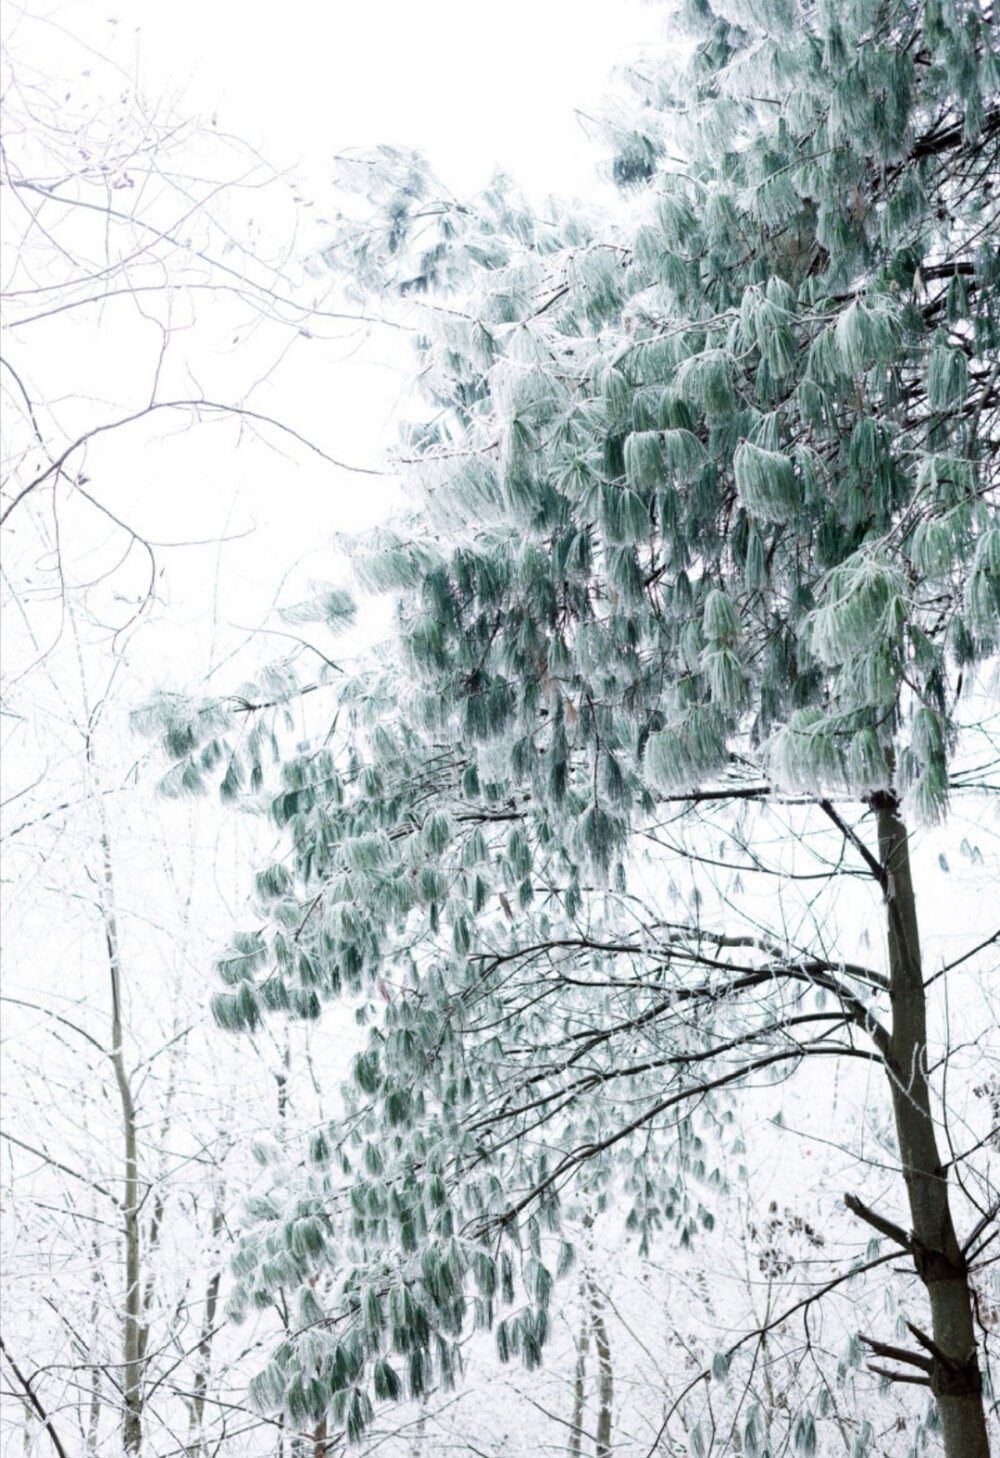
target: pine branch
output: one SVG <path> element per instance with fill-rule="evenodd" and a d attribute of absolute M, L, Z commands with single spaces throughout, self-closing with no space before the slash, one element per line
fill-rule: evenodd
<path fill-rule="evenodd" d="M 929 1378 L 900 1373 L 869 1363 L 869 1370 L 873 1373 L 884 1377 L 893 1382 L 904 1383 L 929 1387 L 930 1383 Z"/>
<path fill-rule="evenodd" d="M 875 1056 L 843 1046 L 828 1046 L 816 1044 L 801 1049 L 783 1050 L 753 1059 L 712 1079 L 706 1079 L 665 1097 L 602 1139 L 595 1140 L 566 1153 L 549 1175 L 534 1185 L 501 1215 L 491 1217 L 471 1228 L 480 1236 L 491 1227 L 507 1224 L 563 1181 L 576 1169 L 587 1164 L 640 1130 L 649 1127 L 660 1115 L 682 1104 L 716 1090 L 735 1084 L 757 1072 L 791 1061 L 801 1062 L 805 1055 L 818 1056 L 829 1055 L 871 1058 Z M 511 1139 L 523 1138 L 523 1131 L 519 1130 L 510 1135 Z"/>
<path fill-rule="evenodd" d="M 914 160 L 936 155 L 961 145 L 965 138 L 964 123 L 958 123 L 944 130 L 929 132 L 919 139 L 911 149 L 910 158 Z M 982 145 L 989 141 L 1000 128 L 1000 108 L 993 108 L 984 115 L 980 134 L 975 140 L 977 145 Z"/>
<path fill-rule="evenodd" d="M 983 1230 L 993 1223 L 1000 1214 L 1000 1200 L 997 1200 L 982 1216 L 975 1226 L 962 1247 L 962 1254 L 967 1255 Z"/>
<path fill-rule="evenodd" d="M 941 977 L 973 957 L 990 946 L 1000 942 L 1000 930 L 997 930 L 984 940 L 959 957 L 944 965 L 923 983 L 926 989 Z"/>
<path fill-rule="evenodd" d="M 912 1238 L 897 1225 L 877 1213 L 852 1194 L 848 1193 L 843 1196 L 845 1206 L 856 1216 L 863 1220 L 884 1236 L 892 1240 L 906 1250 L 912 1252 L 913 1248 Z"/>
<path fill-rule="evenodd" d="M 946 1355 L 930 1336 L 911 1322 L 907 1321 L 907 1327 L 918 1342 L 930 1353 L 932 1358 L 948 1371 L 954 1372 L 960 1369 L 953 1359 Z M 916 1361 L 911 1356 L 910 1361 Z"/>
<path fill-rule="evenodd" d="M 907 1349 L 888 1344 L 859 1333 L 859 1339 L 875 1353 L 878 1357 L 912 1365 L 929 1375 L 933 1369 L 934 1364 L 931 1359 L 912 1352 Z"/>
<path fill-rule="evenodd" d="M 884 893 L 888 892 L 889 878 L 885 869 L 856 833 L 839 814 L 828 799 L 819 800 L 820 808 L 837 827 L 849 842 L 856 848 Z"/>

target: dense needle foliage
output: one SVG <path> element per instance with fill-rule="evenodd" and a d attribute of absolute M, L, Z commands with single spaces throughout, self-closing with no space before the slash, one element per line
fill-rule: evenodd
<path fill-rule="evenodd" d="M 341 1121 L 317 1135 L 292 1192 L 260 1203 L 237 1256 L 237 1307 L 288 1301 L 289 1336 L 258 1381 L 256 1399 L 304 1424 L 328 1413 L 359 1435 L 376 1399 L 420 1394 L 456 1375 L 458 1337 L 472 1325 L 495 1326 L 500 1351 L 541 1359 L 552 1282 L 573 1255 L 558 1236 L 561 1207 L 583 1189 L 627 1203 L 640 1241 L 665 1224 L 687 1241 L 712 1220 L 710 1191 L 726 1161 L 725 1087 L 765 1082 L 814 1056 L 893 1063 L 886 965 L 860 966 L 807 916 L 780 919 L 710 879 L 696 897 L 678 891 L 680 852 L 719 844 L 745 884 L 762 865 L 752 846 L 763 817 L 781 815 L 788 838 L 819 822 L 846 839 L 847 859 L 889 897 L 887 871 L 862 838 L 870 806 L 923 825 L 946 814 L 959 696 L 1000 635 L 997 445 L 1000 404 L 1000 58 L 991 13 L 973 0 L 690 0 L 681 18 L 695 41 L 689 60 L 636 67 L 631 105 L 607 125 L 622 202 L 613 219 L 555 206 L 533 213 L 502 181 L 469 204 L 451 199 L 417 158 L 387 150 L 354 166 L 351 180 L 372 206 L 333 240 L 325 261 L 419 326 L 419 381 L 430 404 L 399 450 L 413 514 L 353 548 L 361 585 L 398 594 L 398 635 L 368 673 L 323 688 L 336 705 L 315 742 L 278 750 L 280 785 L 266 794 L 291 851 L 258 875 L 259 919 L 223 959 L 215 1013 L 227 1029 L 251 1028 L 271 1013 L 316 1018 L 327 998 L 346 997 L 367 1029 Z M 265 794 L 274 707 L 299 691 L 279 680 L 244 701 L 191 707 L 163 699 L 150 712 L 176 762 L 167 787 L 192 790 L 218 765 L 226 798 Z M 342 621 L 350 604 L 334 592 L 298 615 Z"/>

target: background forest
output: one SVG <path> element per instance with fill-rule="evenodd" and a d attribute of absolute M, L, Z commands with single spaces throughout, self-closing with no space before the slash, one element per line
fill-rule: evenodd
<path fill-rule="evenodd" d="M 392 40 L 332 16 L 298 71 L 303 18 L 294 6 L 272 57 L 254 14 L 205 72 L 225 103 L 199 120 L 162 85 L 189 64 L 151 14 L 153 94 L 129 25 L 82 6 L 9 15 L 3 54 L 3 889 L 4 893 L 1 1452 L 23 1454 L 436 1455 L 931 1455 L 980 1458 L 996 1446 L 1000 1115 L 997 652 L 1000 642 L 1000 53 L 991 6 L 978 0 L 690 0 L 636 11 L 514 5 L 491 62 L 446 4 L 422 41 L 403 15 Z M 252 61 L 299 83 L 253 120 Z M 332 120 L 315 112 L 322 41 L 330 47 Z M 483 163 L 508 128 L 517 181 Z M 608 48 L 625 63 L 593 102 Z"/>

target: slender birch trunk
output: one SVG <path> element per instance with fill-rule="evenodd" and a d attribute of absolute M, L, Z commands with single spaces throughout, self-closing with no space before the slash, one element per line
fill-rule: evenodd
<path fill-rule="evenodd" d="M 139 1454 L 142 1443 L 142 1396 L 143 1354 L 142 1320 L 140 1203 L 135 1105 L 123 1051 L 122 984 L 119 937 L 113 894 L 113 878 L 110 843 L 106 828 L 102 828 L 100 839 L 103 874 L 102 913 L 110 978 L 112 1014 L 110 1055 L 121 1108 L 123 1147 L 123 1193 L 122 1206 L 125 1247 L 125 1282 L 123 1324 L 123 1450 L 127 1455 Z"/>
<path fill-rule="evenodd" d="M 590 1315 L 598 1364 L 599 1379 L 598 1388 L 598 1410 L 595 1447 L 595 1458 L 611 1458 L 611 1442 L 613 1407 L 613 1372 L 610 1346 L 604 1314 L 604 1304 L 599 1290 L 592 1276 L 588 1276 L 588 1286 L 590 1301 Z"/>
<path fill-rule="evenodd" d="M 211 1354 L 221 1281 L 221 1269 L 215 1269 L 208 1280 L 199 1342 L 195 1357 L 196 1365 L 191 1402 L 188 1453 L 190 1458 L 195 1458 L 204 1451 L 204 1417 L 211 1366 Z M 225 1185 L 216 1195 L 212 1213 L 211 1228 L 213 1250 L 224 1226 L 223 1204 Z"/>
<path fill-rule="evenodd" d="M 87 1452 L 95 1455 L 98 1451 L 102 1402 L 101 1389 L 101 1368 L 95 1352 L 91 1352 L 90 1395 L 87 1434 Z M 99 1329 L 100 1306 L 99 1299 L 102 1283 L 101 1244 L 96 1234 L 92 1237 L 90 1249 L 92 1266 L 91 1273 L 92 1294 L 90 1311 L 91 1329 L 96 1334 Z"/>
<path fill-rule="evenodd" d="M 580 1458 L 583 1438 L 586 1394 L 586 1372 L 590 1333 L 590 1315 L 586 1284 L 586 1279 L 582 1278 L 580 1284 L 581 1305 L 582 1309 L 580 1329 L 576 1345 L 576 1358 L 574 1378 L 574 1394 L 569 1451 L 569 1458 Z"/>

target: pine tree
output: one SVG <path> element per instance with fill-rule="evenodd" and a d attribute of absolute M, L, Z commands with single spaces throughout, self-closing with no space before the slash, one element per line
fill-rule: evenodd
<path fill-rule="evenodd" d="M 633 104 L 606 124 L 623 205 L 612 218 L 556 207 L 534 214 L 502 179 L 469 205 L 452 200 L 419 159 L 386 150 L 353 169 L 372 210 L 333 239 L 326 261 L 419 319 L 419 379 L 432 405 L 400 450 L 413 514 L 353 549 L 361 583 L 399 596 L 399 634 L 372 671 L 336 685 L 337 727 L 281 761 L 272 812 L 293 850 L 258 876 L 259 927 L 234 941 L 215 1011 L 226 1028 L 252 1027 L 268 1013 L 316 1017 L 325 998 L 347 995 L 370 1030 L 341 1123 L 319 1139 L 295 1196 L 261 1209 L 236 1258 L 245 1304 L 299 1291 L 301 1335 L 275 1353 L 254 1394 L 305 1424 L 329 1412 L 355 1437 L 378 1400 L 453 1381 L 467 1326 L 495 1326 L 500 1352 L 540 1360 L 552 1282 L 547 1240 L 576 1177 L 630 1192 L 641 1237 L 666 1216 L 689 1241 L 702 1220 L 686 1193 L 707 1172 L 693 1108 L 709 1109 L 725 1140 L 724 1094 L 806 1066 L 861 1059 L 883 1072 L 902 1169 L 906 1225 L 849 1196 L 848 1209 L 911 1264 L 929 1310 L 908 1348 L 866 1338 L 889 1373 L 931 1388 L 947 1458 L 986 1458 L 988 1442 L 969 1275 L 997 1205 L 959 1235 L 933 1110 L 928 1002 L 909 849 L 910 830 L 947 815 L 970 689 L 1000 640 L 1000 246 L 1000 61 L 990 9 L 973 1 L 688 0 L 691 59 L 637 68 Z M 711 879 L 682 907 L 667 892 L 683 858 L 733 860 L 743 882 L 786 867 L 765 861 L 778 823 L 807 857 L 820 825 L 837 841 L 851 896 L 861 873 L 882 910 L 886 965 L 863 966 L 826 934 L 771 917 Z M 280 684 L 226 706 L 156 705 L 180 790 L 222 762 L 226 796 L 261 792 L 272 705 L 297 690 Z M 833 898 L 844 879 L 819 850 L 807 869 Z M 316 1299 L 316 1274 L 337 1270 L 327 1304 Z M 304 611 L 344 617 L 337 596 Z"/>

